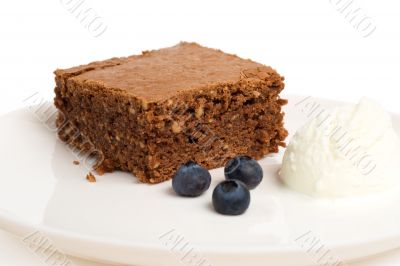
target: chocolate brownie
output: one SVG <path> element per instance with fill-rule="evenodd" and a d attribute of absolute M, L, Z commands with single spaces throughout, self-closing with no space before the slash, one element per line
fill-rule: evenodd
<path fill-rule="evenodd" d="M 159 50 L 145 51 L 140 55 L 111 59 L 71 68 L 56 70 L 55 104 L 59 111 L 58 125 L 60 138 L 78 147 L 88 149 L 82 146 L 82 141 L 93 146 L 101 155 L 101 161 L 97 166 L 98 172 L 118 170 L 129 171 L 145 183 L 157 183 L 170 179 L 180 164 L 192 160 L 209 169 L 223 166 L 228 159 L 240 154 L 248 155 L 258 159 L 271 152 L 278 152 L 278 146 L 283 146 L 287 132 L 284 128 L 282 107 L 287 101 L 280 98 L 279 94 L 284 87 L 283 77 L 270 67 L 217 50 L 203 47 L 195 43 L 183 42 L 175 46 Z M 80 133 L 71 137 L 71 127 Z"/>

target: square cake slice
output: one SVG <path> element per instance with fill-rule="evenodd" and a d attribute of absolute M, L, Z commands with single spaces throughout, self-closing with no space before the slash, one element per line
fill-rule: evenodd
<path fill-rule="evenodd" d="M 60 138 L 68 143 L 81 148 L 83 139 L 101 153 L 101 160 L 96 166 L 98 171 L 106 172 L 116 170 L 129 171 L 145 183 L 158 183 L 172 178 L 175 171 L 183 163 L 192 160 L 209 169 L 223 166 L 226 161 L 237 155 L 246 155 L 259 159 L 269 153 L 278 152 L 278 146 L 283 146 L 287 132 L 284 128 L 282 107 L 287 101 L 280 98 L 279 94 L 284 87 L 283 77 L 270 67 L 217 50 L 203 47 L 195 43 L 183 42 L 175 46 L 159 50 L 145 51 L 141 54 L 123 58 L 116 58 L 71 68 L 56 70 L 55 106 L 59 109 L 58 125 Z M 70 127 L 74 128 L 79 134 L 71 135 Z"/>

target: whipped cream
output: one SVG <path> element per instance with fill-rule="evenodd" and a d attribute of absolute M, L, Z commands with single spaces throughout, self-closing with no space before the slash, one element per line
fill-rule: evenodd
<path fill-rule="evenodd" d="M 316 117 L 308 122 L 298 130 L 291 140 L 284 154 L 282 167 L 280 173 L 282 181 L 289 187 L 300 192 L 313 196 L 328 197 L 341 197 L 372 193 L 391 188 L 398 184 L 400 180 L 400 140 L 393 128 L 390 115 L 377 104 L 364 98 L 358 104 L 339 107 L 328 111 L 322 112 Z"/>

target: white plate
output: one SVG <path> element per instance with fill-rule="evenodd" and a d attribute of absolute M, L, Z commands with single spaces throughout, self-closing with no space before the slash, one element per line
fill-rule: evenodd
<path fill-rule="evenodd" d="M 84 165 L 73 165 L 74 153 L 58 140 L 54 129 L 37 117 L 41 111 L 35 106 L 10 113 L 0 118 L 0 167 L 0 226 L 22 237 L 44 235 L 60 250 L 66 253 L 99 261 L 140 265 L 195 265 L 203 260 L 208 261 L 203 266 L 244 265 L 308 265 L 345 260 L 353 260 L 379 253 L 400 246 L 400 193 L 389 192 L 368 197 L 337 200 L 318 200 L 295 193 L 282 186 L 277 179 L 282 153 L 267 157 L 260 161 L 264 170 L 264 181 L 252 194 L 251 206 L 245 215 L 234 217 L 223 216 L 214 212 L 210 203 L 213 187 L 223 179 L 223 169 L 212 170 L 213 182 L 210 190 L 199 198 L 190 199 L 177 197 L 172 191 L 170 181 L 157 185 L 140 184 L 131 174 L 117 172 L 97 177 L 97 183 L 89 183 L 85 178 L 88 171 Z M 289 97 L 290 103 L 286 109 L 286 124 L 292 134 L 306 120 L 315 101 L 323 108 L 343 103 L 311 98 L 301 102 L 305 97 Z M 393 115 L 396 130 L 400 132 L 400 116 Z"/>

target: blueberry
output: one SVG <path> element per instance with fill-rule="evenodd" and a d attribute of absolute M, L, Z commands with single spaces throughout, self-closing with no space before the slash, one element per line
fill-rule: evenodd
<path fill-rule="evenodd" d="M 218 213 L 226 215 L 239 215 L 244 213 L 248 209 L 250 202 L 250 193 L 248 189 L 245 184 L 240 181 L 236 180 L 226 180 L 221 183 L 215 187 L 212 197 L 212 200 L 214 208 Z"/>
<path fill-rule="evenodd" d="M 180 166 L 180 167 L 175 174 L 172 180 L 172 185 L 174 190 L 177 194 L 181 196 L 192 197 L 196 197 L 200 195 L 207 190 L 210 186 L 211 180 L 211 176 L 208 170 L 202 167 L 193 161 L 190 161 Z"/>
<path fill-rule="evenodd" d="M 261 167 L 258 162 L 250 157 L 246 156 L 237 156 L 229 161 L 226 165 L 224 171 L 226 179 L 232 179 L 239 180 L 246 184 L 249 189 L 253 189 L 257 187 L 261 182 L 263 178 L 263 172 Z"/>

